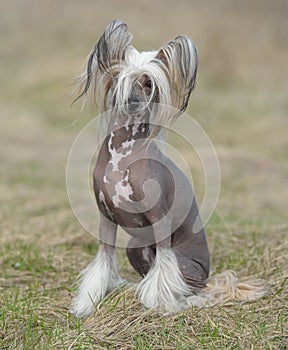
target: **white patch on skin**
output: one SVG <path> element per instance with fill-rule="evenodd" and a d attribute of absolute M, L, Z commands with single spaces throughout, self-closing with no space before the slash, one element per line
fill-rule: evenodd
<path fill-rule="evenodd" d="M 146 262 L 150 264 L 151 262 L 150 254 L 148 253 L 150 253 L 150 249 L 147 247 L 145 247 L 142 252 L 143 258 Z"/>
<path fill-rule="evenodd" d="M 114 134 L 112 131 L 111 136 L 108 142 L 108 150 L 111 156 L 110 162 L 108 163 L 112 165 L 112 172 L 120 171 L 119 170 L 119 163 L 122 159 L 126 157 L 132 153 L 132 150 L 127 151 L 124 155 L 123 153 L 117 151 L 115 147 L 113 147 L 112 142 L 113 136 L 114 138 Z"/>
<path fill-rule="evenodd" d="M 111 132 L 111 134 L 110 138 L 108 142 L 108 149 L 109 153 L 110 151 L 113 147 L 112 146 L 112 140 L 114 136 L 114 132 Z"/>
<path fill-rule="evenodd" d="M 99 193 L 99 199 L 101 202 L 105 202 L 105 198 L 103 193 L 101 190 Z"/>
<path fill-rule="evenodd" d="M 132 131 L 132 136 L 134 136 L 138 133 L 136 132 L 139 132 L 139 124 L 133 124 Z"/>
<path fill-rule="evenodd" d="M 129 147 L 130 147 L 132 148 L 134 143 L 136 142 L 135 139 L 131 139 L 130 141 L 126 140 L 126 141 L 122 143 L 122 148 L 125 149 Z"/>
<path fill-rule="evenodd" d="M 129 171 L 130 173 L 129 169 L 127 169 L 127 173 L 123 180 L 123 181 L 127 181 L 125 182 L 129 183 Z"/>
<path fill-rule="evenodd" d="M 132 148 L 135 142 L 135 139 L 127 140 L 123 141 L 120 148 L 121 152 L 114 147 L 112 140 L 115 134 L 112 131 L 110 138 L 108 142 L 108 151 L 111 155 L 111 159 L 109 160 L 109 164 L 112 165 L 112 172 L 117 172 L 122 175 L 124 172 L 119 170 L 119 163 L 122 159 L 128 157 L 132 152 Z M 130 195 L 133 195 L 133 190 L 129 182 L 129 171 L 127 168 L 127 173 L 125 177 L 119 180 L 115 185 L 115 194 L 112 198 L 112 201 L 115 207 L 119 207 L 121 200 L 130 202 L 134 202 L 130 199 Z M 111 183 L 107 179 L 105 174 L 102 181 L 106 184 Z M 129 118 L 126 123 L 127 127 L 130 122 Z M 139 125 L 136 125 L 138 131 Z M 133 131 L 135 127 L 133 124 Z"/>
<path fill-rule="evenodd" d="M 116 193 L 112 198 L 113 203 L 115 207 L 119 207 L 119 205 L 121 201 L 120 196 L 124 199 L 123 200 L 130 202 L 134 202 L 128 197 L 131 195 L 133 195 L 133 190 L 131 186 L 128 181 L 129 174 L 129 170 L 127 168 L 127 174 L 124 179 L 123 179 L 116 183 L 115 188 Z M 125 183 L 126 181 L 126 185 Z"/>
<path fill-rule="evenodd" d="M 131 122 L 131 117 L 129 117 L 124 125 L 124 126 L 127 132 L 129 130 L 129 126 Z"/>
<path fill-rule="evenodd" d="M 105 184 L 109 184 L 110 183 L 106 177 L 106 174 L 105 176 L 104 174 L 103 181 Z"/>
<path fill-rule="evenodd" d="M 111 164 L 113 168 L 112 169 L 113 172 L 119 171 L 119 163 L 122 159 L 126 157 L 132 153 L 132 150 L 127 151 L 125 154 L 117 152 L 117 150 L 115 149 L 110 150 L 111 158 L 109 162 L 109 164 Z"/>
<path fill-rule="evenodd" d="M 103 203 L 103 207 L 104 206 L 107 213 L 112 220 L 113 220 L 113 214 L 110 210 L 105 200 L 105 197 L 102 191 L 100 191 L 99 194 L 99 201 Z"/>

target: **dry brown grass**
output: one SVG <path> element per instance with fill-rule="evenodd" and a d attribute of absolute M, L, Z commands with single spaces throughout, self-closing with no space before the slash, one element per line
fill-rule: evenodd
<path fill-rule="evenodd" d="M 85 321 L 82 333 L 73 337 L 73 341 L 91 337 L 100 348 L 123 349 L 141 348 L 146 349 L 230 349 L 237 348 L 246 349 L 254 347 L 256 349 L 274 349 L 285 348 L 285 343 L 287 339 L 284 334 L 287 329 L 287 323 L 285 326 L 285 312 L 283 312 L 283 304 L 288 291 L 284 280 L 288 278 L 283 272 L 288 263 L 284 253 L 287 248 L 287 242 L 283 244 L 275 244 L 268 248 L 262 247 L 261 254 L 257 253 L 257 266 L 262 266 L 261 273 L 271 284 L 270 296 L 256 303 L 224 306 L 202 309 L 195 308 L 172 315 L 158 315 L 153 312 L 144 310 L 135 298 L 133 290 L 116 292 L 105 299 L 93 316 Z M 245 255 L 247 259 L 246 266 L 247 270 L 243 273 L 246 278 L 254 275 L 256 263 L 251 261 L 252 251 Z M 71 345 L 71 339 L 67 339 L 67 345 Z"/>

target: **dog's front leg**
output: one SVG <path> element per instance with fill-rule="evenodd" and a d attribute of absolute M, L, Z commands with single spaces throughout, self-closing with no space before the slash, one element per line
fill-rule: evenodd
<path fill-rule="evenodd" d="M 117 262 L 115 246 L 117 227 L 118 226 L 101 216 L 99 230 L 100 246 L 97 254 L 95 258 L 80 275 L 81 280 L 77 295 L 72 302 L 72 313 L 81 318 L 86 317 L 93 312 L 96 305 L 105 297 L 106 293 L 124 282 L 119 275 L 117 266 Z"/>
<path fill-rule="evenodd" d="M 158 310 L 164 312 L 170 312 L 178 310 L 184 307 L 186 296 L 190 294 L 189 286 L 183 281 L 182 275 L 178 265 L 175 253 L 171 248 L 171 219 L 167 216 L 159 222 L 153 225 L 154 233 L 156 241 L 156 255 L 154 263 L 148 273 L 138 286 L 137 291 L 139 295 L 141 303 L 148 308 Z"/>

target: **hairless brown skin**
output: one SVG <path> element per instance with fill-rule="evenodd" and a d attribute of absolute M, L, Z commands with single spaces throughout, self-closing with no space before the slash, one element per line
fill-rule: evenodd
<path fill-rule="evenodd" d="M 149 135 L 149 115 L 147 111 L 141 116 L 129 116 L 130 120 L 129 127 L 123 126 L 128 117 L 119 117 L 115 119 L 120 121 L 111 134 L 105 138 L 100 150 L 93 177 L 95 195 L 101 214 L 99 235 L 102 246 L 107 251 L 115 249 L 117 225 L 121 226 L 132 236 L 128 244 L 126 251 L 129 260 L 134 269 L 142 276 L 146 275 L 153 264 L 156 254 L 156 248 L 170 248 L 175 252 L 178 264 L 184 280 L 195 291 L 204 288 L 209 272 L 209 253 L 204 230 L 202 227 L 199 232 L 193 233 L 193 226 L 199 213 L 190 183 L 186 177 L 174 163 L 162 153 L 154 142 L 150 142 L 149 148 L 145 146 Z M 126 201 L 120 194 L 118 208 L 112 200 L 119 179 L 123 180 L 122 184 L 128 186 L 128 182 L 132 189 L 132 193 Z M 143 189 L 143 184 L 151 179 L 155 180 L 160 188 L 160 197 L 152 207 L 149 198 L 149 188 Z M 116 150 L 124 155 L 118 164 L 118 172 L 111 166 L 111 149 Z M 135 140 L 129 150 L 129 154 L 123 147 L 123 143 Z M 130 110 L 136 109 L 139 99 L 133 98 Z M 159 225 L 155 224 L 165 216 L 170 218 Z"/>

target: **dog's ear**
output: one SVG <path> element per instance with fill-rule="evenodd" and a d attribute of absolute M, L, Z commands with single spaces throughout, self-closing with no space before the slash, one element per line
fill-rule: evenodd
<path fill-rule="evenodd" d="M 123 22 L 119 20 L 113 20 L 107 27 L 97 43 L 94 48 L 91 54 L 89 59 L 94 60 L 96 57 L 99 68 L 103 71 L 108 71 L 112 63 L 120 61 L 125 58 L 125 52 L 128 46 L 130 45 L 133 38 L 132 34 L 128 30 L 127 25 Z"/>
<path fill-rule="evenodd" d="M 173 95 L 172 104 L 182 112 L 184 112 L 186 108 L 192 91 L 195 85 L 198 63 L 197 51 L 191 39 L 186 36 L 179 36 L 159 50 L 156 56 L 157 61 L 160 62 L 167 74 L 167 78 L 170 79 L 171 88 Z"/>
<path fill-rule="evenodd" d="M 92 50 L 88 57 L 87 66 L 80 79 L 81 92 L 74 102 L 88 93 L 91 83 L 96 89 L 96 84 L 97 74 L 106 72 L 109 75 L 111 75 L 111 66 L 118 63 L 125 58 L 125 52 L 128 46 L 130 45 L 133 38 L 132 34 L 129 32 L 125 23 L 119 20 L 113 20 L 107 27 Z"/>

